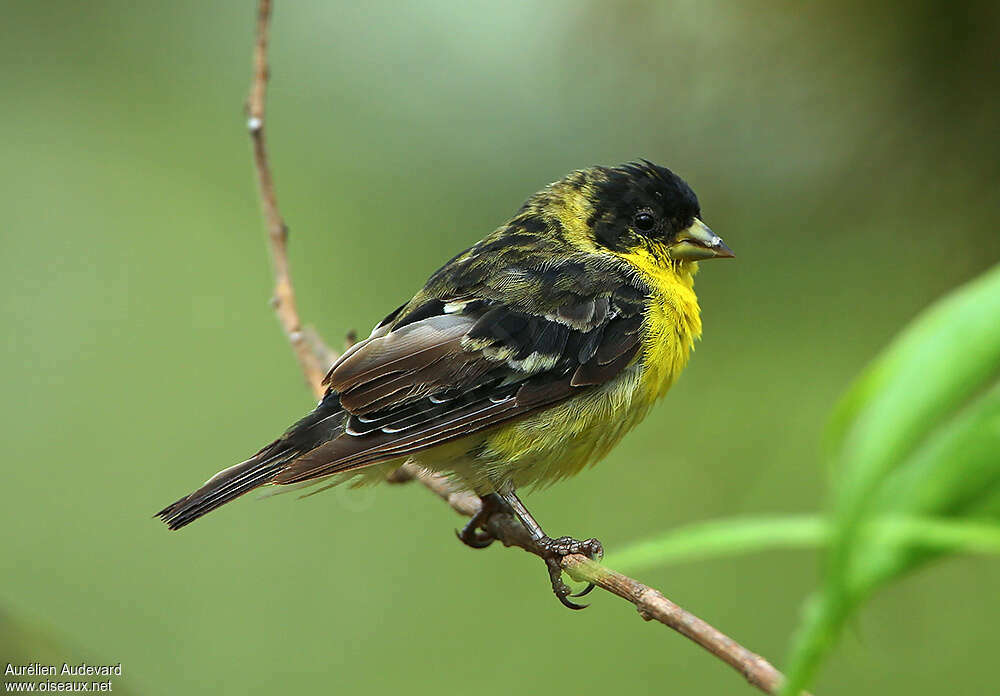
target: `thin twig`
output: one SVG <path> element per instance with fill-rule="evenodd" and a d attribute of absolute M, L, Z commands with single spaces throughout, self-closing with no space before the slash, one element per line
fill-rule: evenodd
<path fill-rule="evenodd" d="M 303 332 L 296 305 L 287 253 L 288 230 L 278 208 L 273 179 L 268 158 L 264 131 L 266 92 L 269 73 L 268 58 L 268 42 L 271 7 L 271 0 L 260 0 L 258 13 L 254 60 L 254 75 L 251 90 L 246 103 L 247 125 L 251 138 L 263 214 L 267 227 L 275 280 L 273 306 L 284 331 L 295 353 L 307 382 L 315 393 L 320 392 L 326 369 Z"/>
<path fill-rule="evenodd" d="M 317 396 L 323 395 L 322 378 L 336 355 L 313 330 L 303 328 L 297 311 L 287 255 L 287 230 L 278 209 L 264 138 L 265 95 L 268 78 L 267 47 L 272 0 L 260 0 L 254 58 L 254 76 L 247 105 L 249 130 L 253 141 L 254 161 L 259 183 L 263 214 L 267 225 L 275 277 L 275 310 L 292 346 L 307 381 Z M 657 621 L 682 634 L 744 675 L 749 683 L 768 694 L 777 694 L 784 676 L 762 657 L 748 650 L 701 619 L 673 603 L 658 591 L 581 555 L 569 555 L 562 560 L 562 569 L 575 580 L 590 582 L 634 604 L 643 619 Z M 475 515 L 481 508 L 481 500 L 473 493 L 456 489 L 447 478 L 407 463 L 389 477 L 392 483 L 402 483 L 417 480 L 445 501 L 456 512 L 467 517 Z M 525 529 L 514 516 L 499 510 L 484 523 L 488 532 L 506 546 L 517 546 L 537 555 L 538 550 Z M 346 343 L 354 342 L 352 334 Z"/>

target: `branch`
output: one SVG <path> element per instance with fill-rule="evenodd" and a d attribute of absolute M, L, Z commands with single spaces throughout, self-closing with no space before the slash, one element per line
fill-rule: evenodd
<path fill-rule="evenodd" d="M 275 283 L 272 305 L 297 358 L 306 380 L 314 393 L 320 393 L 327 366 L 321 364 L 316 350 L 307 342 L 297 310 L 287 254 L 288 229 L 279 211 L 266 146 L 264 129 L 266 92 L 269 70 L 267 56 L 271 0 L 260 0 L 254 56 L 254 75 L 251 90 L 246 103 L 247 123 L 253 145 L 253 152 L 263 215 L 266 222 L 274 271 Z"/>
<path fill-rule="evenodd" d="M 273 306 L 308 383 L 316 396 L 323 396 L 323 376 L 336 355 L 311 328 L 303 329 L 296 305 L 287 254 L 287 228 L 279 211 L 264 138 L 266 88 L 268 79 L 267 49 L 272 0 L 259 0 L 253 79 L 247 104 L 248 126 L 253 145 L 254 162 L 258 180 L 263 214 L 267 227 L 275 279 Z M 562 569 L 575 580 L 589 582 L 632 603 L 644 620 L 656 620 L 685 636 L 744 675 L 749 683 L 768 694 L 778 694 L 784 676 L 762 657 L 748 650 L 704 621 L 673 603 L 658 591 L 580 555 L 569 555 L 562 560 Z M 480 510 L 481 500 L 469 491 L 456 490 L 448 479 L 406 463 L 389 477 L 390 482 L 401 484 L 415 479 L 441 498 L 458 514 L 471 517 Z M 515 517 L 505 512 L 495 512 L 486 522 L 487 531 L 506 546 L 517 546 L 537 555 L 537 550 L 526 530 Z M 353 343 L 353 335 L 348 335 L 347 344 Z"/>

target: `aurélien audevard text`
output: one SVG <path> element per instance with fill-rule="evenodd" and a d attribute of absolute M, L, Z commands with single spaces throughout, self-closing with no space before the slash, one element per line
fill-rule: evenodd
<path fill-rule="evenodd" d="M 61 665 L 43 664 L 35 662 L 24 664 L 17 664 L 7 663 L 4 676 L 108 676 L 122 676 L 122 667 L 121 663 L 106 665 L 93 665 L 85 663 L 73 664 L 65 663 Z"/>

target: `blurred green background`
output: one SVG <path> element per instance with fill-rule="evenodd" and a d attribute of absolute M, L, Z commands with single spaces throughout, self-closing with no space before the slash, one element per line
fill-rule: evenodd
<path fill-rule="evenodd" d="M 267 304 L 271 283 L 241 107 L 249 80 L 254 11 L 252 2 L 187 3 L 6 3 L 0 34 L 2 161 L 0 166 L 2 314 L 6 337 L 0 422 L 6 449 L 0 513 L 0 662 L 123 662 L 116 690 L 138 693 L 476 693 L 605 692 L 750 693 L 728 668 L 661 626 L 644 626 L 625 603 L 599 594 L 582 615 L 555 603 L 536 559 L 515 551 L 466 549 L 452 537 L 460 518 L 414 485 L 237 502 L 182 533 L 168 534 L 151 513 L 272 438 L 313 403 Z M 273 31 L 269 137 L 303 316 L 334 343 L 351 327 L 365 332 L 448 258 L 504 221 L 531 192 L 577 167 L 645 157 L 679 171 L 699 193 L 707 220 L 739 254 L 737 262 L 705 264 L 698 282 L 706 333 L 689 369 L 666 400 L 601 466 L 528 500 L 534 512 L 555 534 L 598 535 L 611 549 L 685 522 L 732 515 L 811 512 L 823 507 L 830 478 L 818 445 L 829 409 L 852 378 L 894 333 L 933 299 L 1000 260 L 1000 94 L 995 49 L 1000 17 L 997 3 L 585 2 L 290 3 L 278 1 Z M 879 594 L 855 622 L 814 690 L 823 695 L 981 693 L 995 660 L 1000 563 L 968 557 L 938 564 Z M 650 571 L 640 578 L 780 665 L 804 597 L 817 581 L 817 553 L 776 552 Z"/>

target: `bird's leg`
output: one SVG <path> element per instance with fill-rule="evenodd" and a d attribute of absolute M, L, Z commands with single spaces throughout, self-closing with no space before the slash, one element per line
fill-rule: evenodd
<path fill-rule="evenodd" d="M 586 595 L 594 588 L 593 583 L 589 583 L 587 587 L 579 593 L 571 595 L 571 590 L 562 579 L 561 559 L 570 554 L 581 554 L 595 560 L 603 557 L 603 548 L 600 542 L 593 538 L 583 541 L 564 536 L 554 539 L 545 534 L 541 527 L 526 508 L 515 492 L 511 491 L 498 493 L 501 499 L 517 517 L 528 531 L 539 554 L 545 562 L 548 569 L 553 592 L 562 604 L 571 609 L 582 609 L 588 606 L 574 603 L 567 598 Z"/>
<path fill-rule="evenodd" d="M 490 545 L 495 539 L 486 528 L 486 524 L 491 515 L 498 511 L 509 511 L 508 505 L 496 494 L 489 494 L 481 497 L 481 508 L 460 531 L 456 531 L 458 538 L 467 545 L 473 548 L 484 548 Z"/>

